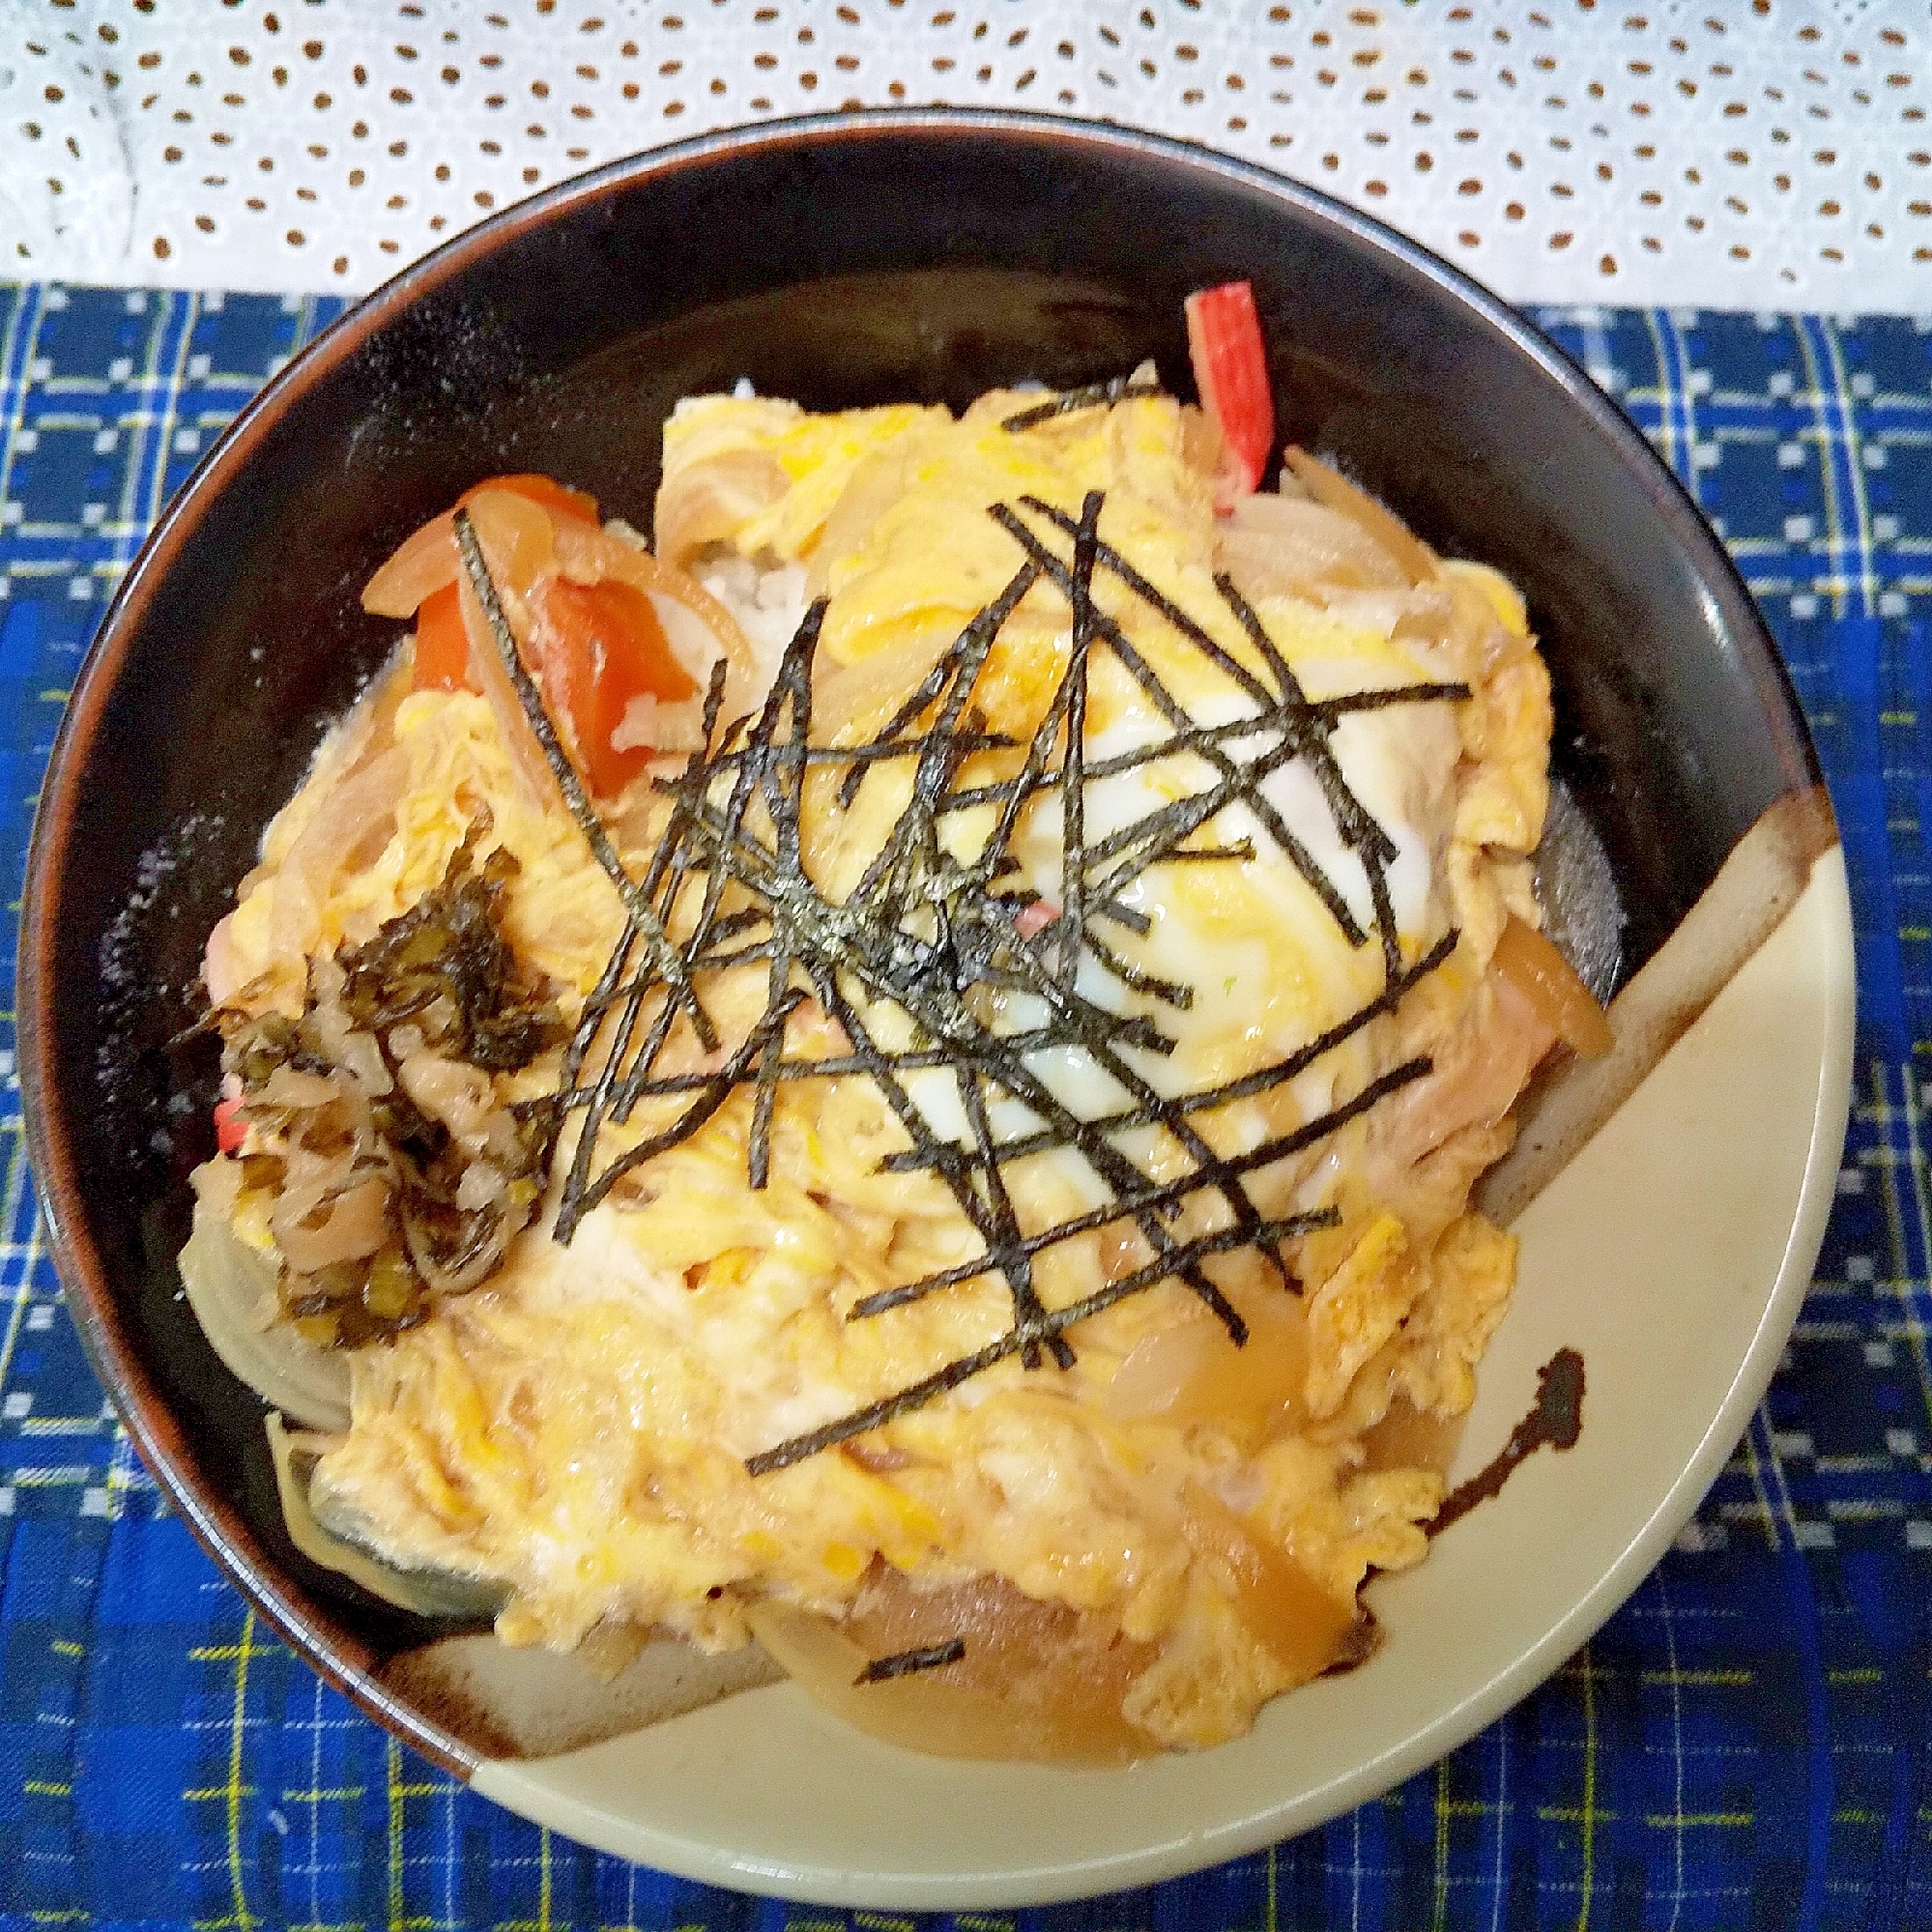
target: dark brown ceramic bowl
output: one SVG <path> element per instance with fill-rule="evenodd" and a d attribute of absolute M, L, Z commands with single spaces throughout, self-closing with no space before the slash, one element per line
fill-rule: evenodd
<path fill-rule="evenodd" d="M 481 475 L 541 469 L 593 489 L 610 513 L 649 527 L 664 419 L 676 398 L 739 379 L 820 409 L 908 398 L 962 405 L 990 384 L 1031 377 L 1069 386 L 1155 359 L 1170 387 L 1190 389 L 1181 302 L 1196 286 L 1250 277 L 1266 326 L 1283 435 L 1339 460 L 1439 548 L 1493 562 L 1524 589 L 1556 680 L 1556 766 L 1603 843 L 1626 916 L 1620 977 L 1642 967 L 1769 806 L 1814 784 L 1813 758 L 1772 645 L 1718 543 L 1638 434 L 1575 367 L 1511 311 L 1409 242 L 1287 180 L 1155 138 L 1042 118 L 918 112 L 819 120 L 706 139 L 603 169 L 501 215 L 407 272 L 336 323 L 246 408 L 166 512 L 114 600 L 69 705 L 39 809 L 25 907 L 18 1007 L 29 1139 L 57 1263 L 93 1359 L 149 1465 L 216 1558 L 303 1656 L 412 1745 L 465 1776 L 504 1740 L 394 1660 L 447 1631 L 384 1606 L 296 1554 L 281 1524 L 257 1400 L 219 1366 L 176 1289 L 190 1167 L 209 1154 L 214 1053 L 170 1043 L 193 1014 L 200 947 L 322 733 L 394 641 L 357 602 L 365 576 L 404 534 Z M 813 1894 L 936 1902 L 1086 1889 L 1164 1868 L 1117 1850 L 1001 1885 L 969 1862 L 916 1884 L 855 1852 L 849 1883 L 783 1851 L 718 1857 L 574 1819 L 573 1830 L 713 1876 Z M 1225 1856 L 1360 1794 L 1361 1779 L 1193 1837 L 1164 1867 Z M 1487 1713 L 1467 1700 L 1416 1746 L 1440 1752 Z"/>

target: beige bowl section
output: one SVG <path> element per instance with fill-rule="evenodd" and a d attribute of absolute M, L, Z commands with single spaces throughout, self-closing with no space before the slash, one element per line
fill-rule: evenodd
<path fill-rule="evenodd" d="M 843 1905 L 915 1909 L 1008 1907 L 1152 1883 L 1310 1829 L 1386 1789 L 1472 1736 L 1563 1663 L 1637 1586 L 1691 1514 L 1750 1419 L 1802 1301 L 1835 1188 L 1849 1101 L 1855 995 L 1849 901 L 1839 847 L 1786 866 L 1753 833 L 1682 932 L 1705 956 L 1674 943 L 1620 998 L 1619 1009 L 1674 973 L 1692 987 L 1688 1000 L 1651 1001 L 1661 1060 L 1515 1221 L 1522 1245 L 1517 1293 L 1486 1359 L 1452 1482 L 1485 1464 L 1535 1400 L 1539 1367 L 1564 1346 L 1583 1354 L 1587 1379 L 1581 1438 L 1570 1453 L 1532 1456 L 1496 1496 L 1443 1533 L 1424 1566 L 1368 1588 L 1386 1639 L 1368 1665 L 1278 1699 L 1245 1740 L 1105 1773 L 964 1763 L 914 1756 L 845 1729 L 788 1684 L 755 1690 L 664 1723 L 553 1758 L 482 1762 L 473 1785 L 514 1810 L 598 1848 L 707 1882 Z M 1715 973 L 1727 980 L 1706 1006 L 1694 982 Z"/>

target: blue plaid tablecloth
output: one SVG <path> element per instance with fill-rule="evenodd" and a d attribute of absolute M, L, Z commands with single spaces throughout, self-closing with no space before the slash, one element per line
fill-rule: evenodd
<path fill-rule="evenodd" d="M 1376 1802 L 1267 1853 L 1144 1891 L 1015 1915 L 960 1915 L 964 1928 L 1519 1928 L 1932 1927 L 1932 1232 L 1919 1067 L 1932 1046 L 1932 320 L 1598 310 L 1540 316 L 1653 439 L 1724 535 L 1781 643 L 1821 748 L 1849 854 L 1861 975 L 1856 1110 L 1819 1274 L 1769 1398 L 1691 1526 L 1626 1607 L 1547 1686 L 1461 1750 Z M 85 1364 L 43 1247 L 21 1134 L 9 1012 L 0 1043 L 7 1161 L 0 1208 L 0 1926 L 193 1926 L 205 1932 L 584 1928 L 894 1927 L 913 1920 L 798 1908 L 699 1887 L 595 1854 L 503 1812 L 394 1744 L 292 1658 L 215 1571 L 143 1472 Z M 0 286 L 0 867 L 15 915 L 33 801 L 63 705 L 106 599 L 161 506 L 241 405 L 341 304 L 313 300 Z M 15 919 L 0 924 L 10 986 Z"/>

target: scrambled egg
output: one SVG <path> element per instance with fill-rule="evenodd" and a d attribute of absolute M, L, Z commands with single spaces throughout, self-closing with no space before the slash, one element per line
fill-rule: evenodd
<path fill-rule="evenodd" d="M 1280 1641 L 1254 1578 L 1292 1576 L 1347 1621 L 1366 1572 L 1419 1562 L 1442 1483 L 1434 1468 L 1384 1466 L 1376 1433 L 1390 1414 L 1456 1415 L 1511 1289 L 1514 1243 L 1466 1210 L 1470 1179 L 1509 1144 L 1508 1101 L 1474 1073 L 1507 1020 L 1487 961 L 1511 915 L 1538 923 L 1525 858 L 1541 834 L 1549 719 L 1546 681 L 1514 591 L 1480 565 L 1441 564 L 1426 582 L 1334 579 L 1319 597 L 1241 566 L 1214 503 L 1212 433 L 1193 410 L 1146 396 L 1014 433 L 1001 419 L 1033 399 L 1004 394 L 966 414 L 902 407 L 815 418 L 785 402 L 710 396 L 683 402 L 667 426 L 659 553 L 731 594 L 732 573 L 787 571 L 825 607 L 814 735 L 848 745 L 875 733 L 1024 560 L 987 506 L 1033 498 L 1073 517 L 1101 490 L 1100 536 L 1243 668 L 1262 661 L 1214 577 L 1226 568 L 1311 698 L 1460 679 L 1467 701 L 1394 705 L 1341 715 L 1331 741 L 1346 783 L 1394 843 L 1386 884 L 1404 968 L 1456 929 L 1456 950 L 1403 999 L 1291 1081 L 1216 1110 L 1201 1131 L 1228 1155 L 1316 1118 L 1406 1056 L 1432 1053 L 1437 1074 L 1249 1180 L 1264 1214 L 1335 1208 L 1338 1225 L 1286 1244 L 1299 1300 L 1253 1249 L 1220 1256 L 1208 1270 L 1254 1332 L 1243 1348 L 1174 1281 L 1081 1323 L 1073 1368 L 1008 1361 L 845 1445 L 754 1477 L 745 1459 L 902 1389 L 1001 1334 L 1013 1317 L 1005 1284 L 986 1276 L 864 1321 L 848 1318 L 861 1297 L 977 1254 L 980 1244 L 937 1176 L 880 1170 L 908 1136 L 862 1078 L 790 1083 L 779 1091 L 768 1187 L 746 1183 L 749 1097 L 741 1092 L 691 1139 L 641 1167 L 562 1247 L 549 1237 L 556 1197 L 494 1278 L 390 1342 L 353 1353 L 349 1428 L 325 1446 L 313 1479 L 317 1512 L 392 1562 L 500 1583 L 504 1640 L 569 1648 L 601 1627 L 655 1628 L 716 1649 L 746 1640 L 748 1607 L 770 1599 L 837 1619 L 885 1572 L 922 1591 L 990 1576 L 1147 1648 L 1122 1711 L 1152 1746 L 1214 1744 L 1335 1653 Z M 338 737 L 275 822 L 210 965 L 257 1005 L 301 1011 L 304 960 L 364 939 L 434 886 L 481 808 L 522 866 L 506 896 L 508 938 L 575 1017 L 622 927 L 618 898 L 567 817 L 528 809 L 484 698 L 428 691 L 377 705 L 395 799 L 346 868 L 310 862 L 367 752 Z M 1147 931 L 1109 930 L 1136 969 L 1192 990 L 1179 1011 L 1087 965 L 1080 990 L 1115 1012 L 1157 1014 L 1174 1051 L 1143 1059 L 1147 1080 L 1173 1096 L 1278 1063 L 1377 997 L 1385 983 L 1373 891 L 1306 761 L 1289 759 L 1260 788 L 1371 937 L 1355 944 L 1248 803 L 1230 803 L 1200 833 L 1246 861 L 1150 868 L 1123 895 Z M 1066 671 L 1069 601 L 1043 581 L 1014 610 L 974 690 L 989 731 L 1026 740 Z M 1199 725 L 1239 719 L 1238 686 L 1114 573 L 1098 572 L 1094 599 Z M 848 814 L 822 799 L 806 822 L 808 865 L 829 892 L 860 876 L 906 807 L 911 767 L 881 764 Z M 1170 726 L 1114 653 L 1095 652 L 1085 729 L 1089 765 L 1153 741 Z M 1171 758 L 1089 783 L 1088 842 L 1208 783 L 1205 763 Z M 1137 1265 L 1137 1236 L 1101 1228 L 1043 1254 L 1038 1287 L 1051 1309 Z M 1011 1185 L 1024 1223 L 1077 1214 L 1102 1197 L 1081 1158 L 1064 1148 L 1015 1165 Z M 1016 846 L 1026 891 L 1057 904 L 1065 831 L 1052 793 L 1035 800 Z M 1062 1048 L 1035 1064 L 1056 1098 L 1088 1120 L 1119 1103 L 1092 1057 Z M 665 811 L 645 786 L 610 819 L 627 864 L 643 867 Z M 935 1135 L 964 1132 L 957 1085 L 936 1068 L 912 1091 Z M 968 858 L 990 834 L 993 808 L 960 814 L 948 836 Z M 270 1248 L 260 1198 L 243 1192 L 241 1238 Z M 505 1082 L 512 1098 L 541 1094 L 556 1055 Z M 1155 1173 L 1178 1157 L 1148 1128 L 1134 1152 Z"/>

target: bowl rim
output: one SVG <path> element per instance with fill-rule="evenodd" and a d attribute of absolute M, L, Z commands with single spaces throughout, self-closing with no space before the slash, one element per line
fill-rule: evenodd
<path fill-rule="evenodd" d="M 1637 479 L 1663 533 L 1690 562 L 1750 676 L 1760 708 L 1789 729 L 1793 785 L 1817 780 L 1818 759 L 1788 671 L 1738 570 L 1684 486 L 1629 418 L 1535 322 L 1427 247 L 1316 187 L 1189 142 L 1113 124 L 1008 108 L 903 107 L 792 117 L 711 132 L 620 159 L 561 182 L 462 232 L 351 304 L 262 385 L 170 499 L 116 589 L 77 674 L 46 764 L 28 849 L 15 978 L 19 1069 L 27 1155 L 39 1197 L 47 1251 L 65 1286 L 83 1349 L 146 1463 L 214 1562 L 299 1656 L 377 1722 L 467 1782 L 484 1757 L 386 1687 L 374 1650 L 275 1564 L 229 1500 L 203 1489 L 185 1457 L 187 1435 L 132 1345 L 136 1330 L 92 1238 L 72 1133 L 48 1061 L 57 991 L 51 917 L 69 864 L 82 754 L 98 734 L 133 639 L 160 585 L 195 533 L 207 506 L 238 478 L 289 403 L 379 335 L 411 305 L 521 235 L 567 218 L 577 209 L 733 156 L 913 138 L 990 138 L 1048 152 L 1134 157 L 1267 197 L 1292 218 L 1339 233 L 1398 263 L 1497 335 L 1561 390 Z M 1645 1574 L 1710 1481 L 1729 1435 L 1684 1471 L 1637 1544 L 1539 1647 L 1480 1712 L 1459 1706 L 1426 1727 L 1431 1758 L 1533 1687 L 1558 1659 L 1602 1621 Z M 1771 1322 L 1760 1330 L 1713 1428 L 1748 1414 L 1777 1359 Z M 1821 1236 L 1820 1153 L 1815 1141 L 1798 1221 Z M 1788 1259 L 1771 1305 L 1795 1316 Z M 1202 1848 L 1213 1859 L 1243 1848 L 1223 1843 Z M 1411 1770 L 1406 1752 L 1380 1787 Z M 729 1884 L 775 1877 L 747 1869 Z M 1109 1884 L 1135 1882 L 1126 1871 L 1107 1874 Z"/>

